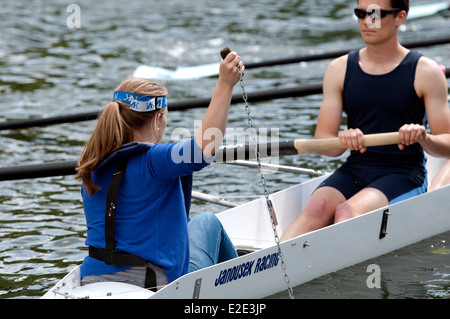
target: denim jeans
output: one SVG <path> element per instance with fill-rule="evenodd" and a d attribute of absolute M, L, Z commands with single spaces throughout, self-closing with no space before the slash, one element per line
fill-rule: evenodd
<path fill-rule="evenodd" d="M 205 212 L 194 217 L 188 222 L 188 227 L 190 246 L 190 272 L 194 271 L 237 257 L 238 255 L 231 241 L 219 220 L 213 213 Z"/>

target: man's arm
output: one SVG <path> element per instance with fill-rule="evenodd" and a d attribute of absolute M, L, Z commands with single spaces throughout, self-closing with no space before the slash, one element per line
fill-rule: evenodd
<path fill-rule="evenodd" d="M 342 119 L 343 105 L 343 99 L 342 95 L 347 62 L 347 56 L 342 56 L 332 61 L 326 70 L 323 83 L 323 100 L 319 112 L 317 125 L 314 138 L 319 139 L 324 138 L 337 137 L 340 127 Z M 346 149 L 336 149 L 319 153 L 320 155 L 331 156 L 333 157 L 341 155 Z"/>
<path fill-rule="evenodd" d="M 427 134 L 426 139 L 420 143 L 425 151 L 431 155 L 439 157 L 450 157 L 450 110 L 448 104 L 447 97 L 448 91 L 447 82 L 445 77 L 437 63 L 427 57 L 422 57 L 418 63 L 416 72 L 415 87 L 418 97 L 423 99 L 424 101 L 428 123 L 432 134 Z M 405 134 L 400 136 L 405 139 L 404 144 L 411 143 L 412 139 L 417 137 L 412 133 L 405 130 Z"/>

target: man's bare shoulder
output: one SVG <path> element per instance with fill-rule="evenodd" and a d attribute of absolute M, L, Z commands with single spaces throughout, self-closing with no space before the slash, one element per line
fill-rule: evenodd
<path fill-rule="evenodd" d="M 329 65 L 327 69 L 327 73 L 329 71 L 334 73 L 339 72 L 345 72 L 347 64 L 348 55 L 343 55 L 333 60 Z"/>
<path fill-rule="evenodd" d="M 345 55 L 335 59 L 329 64 L 325 73 L 324 80 L 324 85 L 327 86 L 339 87 L 342 91 L 344 82 L 347 64 L 348 55 Z"/>
<path fill-rule="evenodd" d="M 419 98 L 428 91 L 433 92 L 436 90 L 444 92 L 446 96 L 447 84 L 445 76 L 437 62 L 427 57 L 423 56 L 419 59 L 416 70 L 415 85 Z"/>
<path fill-rule="evenodd" d="M 419 77 L 434 77 L 438 75 L 442 78 L 443 74 L 442 70 L 438 64 L 438 63 L 428 57 L 422 56 L 419 60 L 417 66 L 416 72 Z"/>

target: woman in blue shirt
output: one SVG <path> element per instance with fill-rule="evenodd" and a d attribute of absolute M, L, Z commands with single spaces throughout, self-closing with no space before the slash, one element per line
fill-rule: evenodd
<path fill-rule="evenodd" d="M 167 89 L 161 85 L 148 79 L 128 79 L 118 86 L 114 93 L 113 102 L 107 105 L 99 117 L 97 124 L 80 157 L 77 178 L 82 180 L 82 195 L 87 224 L 87 236 L 86 243 L 89 247 L 89 254 L 82 263 L 81 270 L 82 284 L 100 281 L 120 281 L 151 288 L 166 284 L 187 273 L 237 256 L 236 251 L 217 218 L 211 213 L 200 214 L 190 220 L 188 214 L 189 209 L 184 200 L 189 199 L 192 173 L 200 170 L 212 162 L 217 148 L 221 145 L 226 126 L 233 87 L 239 80 L 238 64 L 244 70 L 243 63 L 235 52 L 231 52 L 220 64 L 219 77 L 209 106 L 195 137 L 179 143 L 160 143 L 167 123 Z M 183 188 L 183 178 L 187 180 Z"/>

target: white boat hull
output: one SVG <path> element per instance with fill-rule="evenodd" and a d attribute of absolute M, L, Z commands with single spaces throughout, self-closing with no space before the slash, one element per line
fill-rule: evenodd
<path fill-rule="evenodd" d="M 334 225 L 306 234 L 282 243 L 281 247 L 291 287 L 296 286 L 321 276 L 344 268 L 450 230 L 450 209 L 447 204 L 450 193 L 450 185 Z M 152 293 L 138 287 L 129 291 L 137 298 L 260 298 L 269 296 L 286 289 L 285 279 L 274 238 L 274 234 L 264 199 L 262 198 L 225 211 L 217 215 L 236 247 L 251 249 L 253 252 L 232 260 L 182 276 L 156 293 Z M 306 204 L 312 191 L 327 176 L 323 176 L 275 193 L 271 197 L 277 216 L 278 223 L 277 230 L 279 235 L 295 219 Z M 83 289 L 82 296 L 88 298 L 89 286 L 79 287 L 79 273 L 76 269 L 42 297 L 55 298 L 80 297 L 78 290 Z M 117 287 L 117 294 L 114 290 L 114 285 L 97 285 L 97 289 L 104 290 L 104 298 L 121 296 L 126 297 L 123 287 Z M 434 175 L 435 170 L 430 169 L 430 176 Z M 383 226 L 386 233 L 380 237 Z M 387 224 L 382 222 L 387 218 Z"/>

